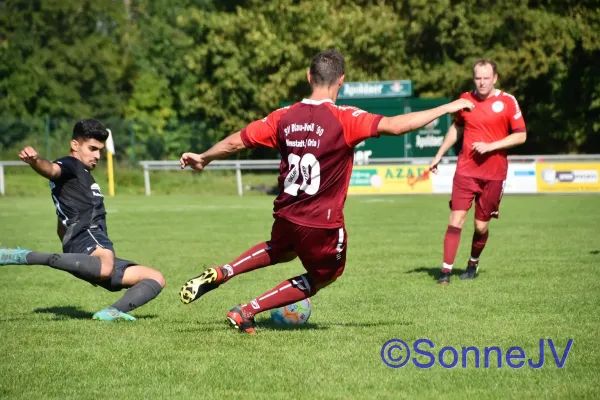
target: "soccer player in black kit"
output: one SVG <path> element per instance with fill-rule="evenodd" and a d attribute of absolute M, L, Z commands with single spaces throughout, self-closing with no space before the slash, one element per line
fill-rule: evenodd
<path fill-rule="evenodd" d="M 0 248 L 0 265 L 43 265 L 65 271 L 85 281 L 114 292 L 129 288 L 121 298 L 111 306 L 103 309 L 93 315 L 92 319 L 106 321 L 134 321 L 136 318 L 127 313 L 155 298 L 165 286 L 165 280 L 160 271 L 120 258 L 116 258 L 113 244 L 108 236 L 103 194 L 91 173 L 100 159 L 100 152 L 104 147 L 109 133 L 101 123 L 92 119 L 78 121 L 74 127 L 69 156 L 61 158 L 53 162 L 41 159 L 33 147 L 25 147 L 20 153 L 20 158 L 32 167 L 36 172 L 50 181 L 51 196 L 55 206 L 58 219 L 57 233 L 62 241 L 63 254 L 41 253 L 23 249 L 12 249 Z"/>

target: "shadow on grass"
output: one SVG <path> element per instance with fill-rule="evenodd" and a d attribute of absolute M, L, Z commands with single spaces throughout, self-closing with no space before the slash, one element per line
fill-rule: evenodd
<path fill-rule="evenodd" d="M 285 325 L 277 323 L 268 318 L 256 321 L 256 327 L 258 330 L 285 331 L 323 330 L 339 327 L 352 328 L 370 328 L 382 326 L 402 326 L 413 325 L 409 322 L 388 321 L 366 322 L 362 323 L 358 322 L 339 322 L 319 324 L 309 322 L 304 324 L 296 325 Z M 200 321 L 192 323 L 194 326 L 178 327 L 174 330 L 181 333 L 198 332 L 208 332 L 229 330 L 233 330 L 226 321 L 211 321 Z"/>
<path fill-rule="evenodd" d="M 425 273 L 429 275 L 432 279 L 437 281 L 439 277 L 441 271 L 440 267 L 433 268 L 425 267 L 419 267 L 412 270 L 407 271 L 406 273 Z M 459 276 L 467 270 L 463 269 L 453 269 L 451 275 L 452 276 Z M 478 275 L 486 271 L 479 270 Z"/>
<path fill-rule="evenodd" d="M 92 319 L 93 313 L 83 310 L 78 307 L 74 306 L 54 306 L 56 307 L 40 308 L 34 309 L 34 313 L 43 314 L 54 314 L 55 320 L 74 319 Z M 151 319 L 156 318 L 156 315 L 143 315 L 139 316 L 136 316 L 136 319 Z"/>
<path fill-rule="evenodd" d="M 308 322 L 303 324 L 297 325 L 289 325 L 279 324 L 270 319 L 264 319 L 256 323 L 257 328 L 262 329 L 274 330 L 283 331 L 289 331 L 312 330 L 322 330 L 329 328 L 325 325 L 316 324 Z"/>
<path fill-rule="evenodd" d="M 322 323 L 318 324 L 309 322 L 301 325 L 287 325 L 279 324 L 269 319 L 265 319 L 265 320 L 257 322 L 257 328 L 265 328 L 275 330 L 324 330 L 337 327 L 356 328 L 370 328 L 384 326 L 394 326 L 411 325 L 413 324 L 408 322 L 390 321 L 362 322 L 340 322 Z"/>
<path fill-rule="evenodd" d="M 390 321 L 380 321 L 376 322 L 363 322 L 365 323 L 357 322 L 348 322 L 330 323 L 324 325 L 326 326 L 346 327 L 353 328 L 370 328 L 384 326 L 406 326 L 413 325 L 413 322 Z"/>
<path fill-rule="evenodd" d="M 57 307 L 39 308 L 35 309 L 33 313 L 44 314 L 54 314 L 57 319 L 64 319 L 68 318 L 75 319 L 91 319 L 94 313 L 91 313 L 74 306 L 55 306 Z"/>

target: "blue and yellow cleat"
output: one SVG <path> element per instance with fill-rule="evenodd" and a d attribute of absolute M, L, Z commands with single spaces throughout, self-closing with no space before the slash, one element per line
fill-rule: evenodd
<path fill-rule="evenodd" d="M 110 322 L 115 322 L 120 320 L 129 321 L 135 321 L 136 318 L 128 314 L 122 312 L 113 307 L 108 307 L 104 309 L 97 312 L 93 315 L 92 319 L 95 320 Z"/>
<path fill-rule="evenodd" d="M 27 265 L 26 256 L 32 251 L 28 250 L 19 248 L 14 249 L 8 248 L 0 248 L 0 266 L 7 265 Z"/>

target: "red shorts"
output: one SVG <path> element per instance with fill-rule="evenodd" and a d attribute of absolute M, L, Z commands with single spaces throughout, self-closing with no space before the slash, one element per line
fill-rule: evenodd
<path fill-rule="evenodd" d="M 504 191 L 505 181 L 493 180 L 488 180 L 455 174 L 453 181 L 452 193 L 450 203 L 450 209 L 453 211 L 463 210 L 468 211 L 471 207 L 474 199 L 476 203 L 475 214 L 476 219 L 482 221 L 488 221 L 492 218 L 498 218 L 500 202 Z"/>
<path fill-rule="evenodd" d="M 293 252 L 298 256 L 307 272 L 313 283 L 322 283 L 336 278 L 342 275 L 345 266 L 346 258 L 347 233 L 344 227 L 335 229 L 314 228 L 298 225 L 281 218 L 276 218 L 272 228 L 270 244 L 272 259 L 276 260 L 288 253 Z"/>

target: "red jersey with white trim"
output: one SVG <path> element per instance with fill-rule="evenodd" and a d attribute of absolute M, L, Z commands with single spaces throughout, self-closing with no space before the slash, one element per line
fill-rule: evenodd
<path fill-rule="evenodd" d="M 251 123 L 241 131 L 242 142 L 249 148 L 261 146 L 277 148 L 281 154 L 280 175 L 278 179 L 279 195 L 274 202 L 274 216 L 282 218 L 303 226 L 321 228 L 341 228 L 344 224 L 343 211 L 352 170 L 355 146 L 370 137 L 378 137 L 377 129 L 379 122 L 383 116 L 369 113 L 355 107 L 345 106 L 337 106 L 330 100 L 316 101 L 305 99 L 302 102 L 274 111 L 265 118 Z"/>
<path fill-rule="evenodd" d="M 464 126 L 464 139 L 462 149 L 459 155 L 456 173 L 461 175 L 490 180 L 505 180 L 507 175 L 508 163 L 506 156 L 506 150 L 500 150 L 481 155 L 472 149 L 473 142 L 484 142 L 489 143 L 503 139 L 511 133 L 523 132 L 527 129 L 518 103 L 514 96 L 496 89 L 494 94 L 483 100 L 479 99 L 474 92 L 463 93 L 460 97 L 470 100 L 475 106 L 470 112 L 462 110 L 456 114 L 455 122 L 456 126 Z"/>

